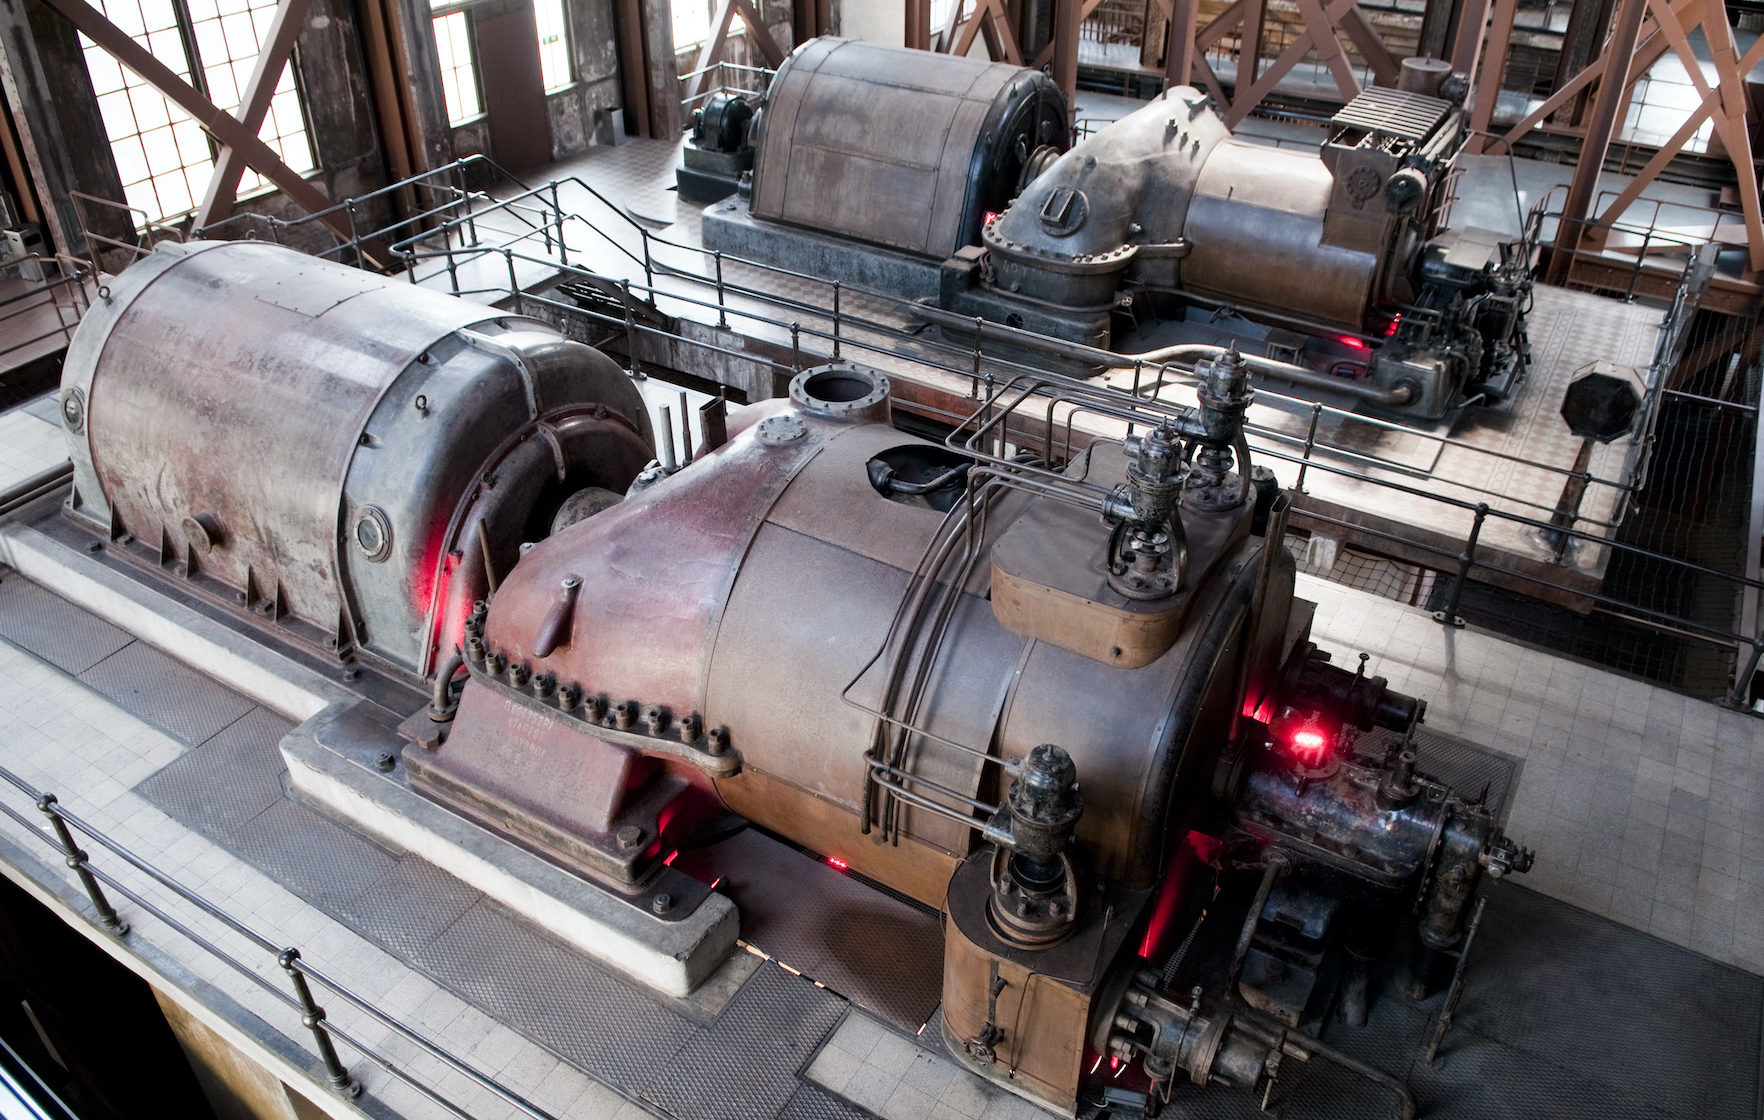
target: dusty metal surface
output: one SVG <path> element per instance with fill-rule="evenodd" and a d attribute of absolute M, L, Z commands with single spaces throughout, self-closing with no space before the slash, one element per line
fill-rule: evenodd
<path fill-rule="evenodd" d="M 627 379 L 609 360 L 539 324 L 271 245 L 248 241 L 169 246 L 113 284 L 112 297 L 83 322 L 70 349 L 61 396 L 61 418 L 75 465 L 74 508 L 149 564 L 185 577 L 251 617 L 299 630 L 315 645 L 341 649 L 356 643 L 420 678 L 429 672 L 441 634 L 457 632 L 461 610 L 488 587 L 481 556 L 510 568 L 534 508 L 563 501 L 563 486 L 624 485 L 648 459 L 647 413 Z"/>
<path fill-rule="evenodd" d="M 829 231 L 941 260 L 978 237 L 984 214 L 1002 208 L 1014 192 L 1024 161 L 1039 145 L 1066 146 L 1066 100 L 1044 74 L 1021 67 L 824 37 L 801 46 L 777 72 L 759 128 L 753 186 L 753 213 L 758 218 Z M 902 199 L 921 200 L 923 205 L 901 206 Z"/>

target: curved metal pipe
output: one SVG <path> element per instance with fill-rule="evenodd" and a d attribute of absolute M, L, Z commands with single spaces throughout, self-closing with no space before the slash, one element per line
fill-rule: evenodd
<path fill-rule="evenodd" d="M 465 664 L 464 653 L 457 648 L 436 675 L 429 715 L 434 722 L 447 722 L 453 719 L 458 704 L 451 695 L 451 684 L 454 676 Z"/>
<path fill-rule="evenodd" d="M 1226 353 L 1227 347 L 1201 343 L 1175 344 L 1136 354 L 1118 353 L 992 322 L 976 323 L 973 317 L 961 315 L 917 300 L 911 307 L 915 317 L 948 330 L 973 332 L 980 341 L 990 337 L 1013 346 L 1104 369 L 1126 369 L 1216 358 Z M 1379 388 L 1345 381 L 1295 365 L 1260 356 L 1242 354 L 1243 362 L 1260 375 L 1304 386 L 1338 392 L 1382 407 L 1398 407 L 1412 401 L 1414 393 L 1409 386 Z"/>

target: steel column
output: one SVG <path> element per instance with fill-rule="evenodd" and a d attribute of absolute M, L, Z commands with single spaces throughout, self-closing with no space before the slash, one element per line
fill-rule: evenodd
<path fill-rule="evenodd" d="M 1511 35 L 1516 14 L 1517 0 L 1495 0 L 1493 19 L 1486 37 L 1475 83 L 1475 90 L 1471 111 L 1472 136 L 1467 144 L 1470 154 L 1483 153 L 1500 91 L 1511 44 Z"/>
<path fill-rule="evenodd" d="M 1603 52 L 1606 63 L 1605 77 L 1600 83 L 1586 135 L 1559 222 L 1555 245 L 1557 253 L 1549 268 L 1554 281 L 1565 275 L 1574 250 L 1578 248 L 1609 144 L 1630 100 L 1631 66 L 1648 0 L 1620 0 L 1616 24 Z"/>

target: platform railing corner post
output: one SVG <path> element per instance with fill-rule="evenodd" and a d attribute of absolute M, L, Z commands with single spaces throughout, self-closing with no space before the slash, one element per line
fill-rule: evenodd
<path fill-rule="evenodd" d="M 126 935 L 130 929 L 128 922 L 120 917 L 108 901 L 88 866 L 88 856 L 75 842 L 66 821 L 59 811 L 57 798 L 53 794 L 45 793 L 37 799 L 37 807 L 49 818 L 63 852 L 67 866 L 74 871 L 98 915 L 100 924 L 109 932 L 118 937 Z"/>

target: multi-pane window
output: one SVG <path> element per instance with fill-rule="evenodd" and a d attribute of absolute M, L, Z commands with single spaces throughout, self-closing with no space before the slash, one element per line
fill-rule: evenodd
<path fill-rule="evenodd" d="M 439 60 L 446 109 L 450 125 L 458 126 L 479 115 L 482 109 L 467 17 L 462 10 L 434 17 L 433 26 Z M 433 0 L 431 6 L 441 6 Z"/>
<path fill-rule="evenodd" d="M 573 80 L 570 58 L 569 39 L 563 0 L 533 0 L 539 41 L 541 79 L 547 93 L 569 86 Z"/>
<path fill-rule="evenodd" d="M 196 122 L 143 79 L 118 64 L 107 52 L 82 35 L 80 41 L 128 204 L 154 219 L 175 219 L 191 211 L 201 201 L 213 172 L 214 146 Z M 107 18 L 225 112 L 236 111 L 276 5 L 274 0 L 97 0 Z M 291 67 L 285 67 L 259 136 L 297 173 L 314 170 L 315 161 Z M 268 182 L 249 170 L 241 178 L 240 195 L 266 188 Z"/>
<path fill-rule="evenodd" d="M 210 100 L 231 113 L 241 103 L 277 5 L 274 0 L 185 0 Z M 284 65 L 258 136 L 298 172 L 304 173 L 316 167 L 292 67 Z M 239 193 L 246 194 L 269 187 L 269 182 L 248 168 L 241 179 Z"/>

